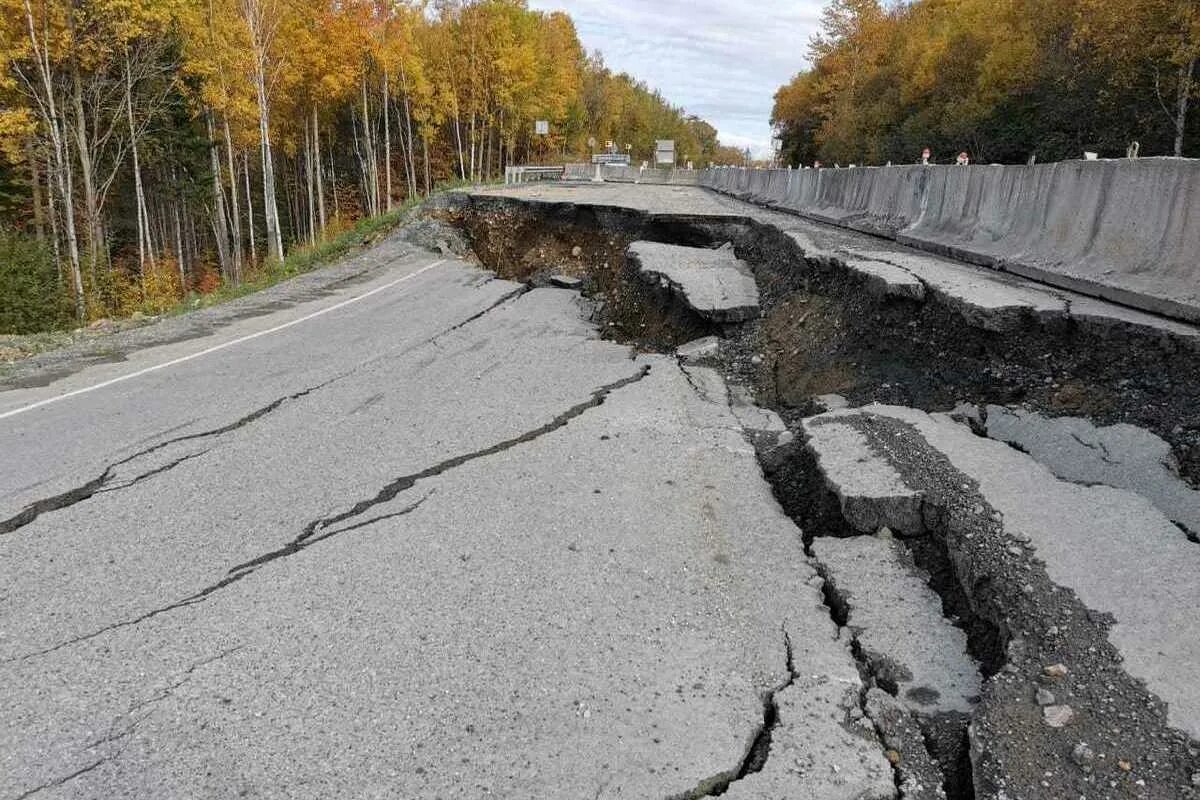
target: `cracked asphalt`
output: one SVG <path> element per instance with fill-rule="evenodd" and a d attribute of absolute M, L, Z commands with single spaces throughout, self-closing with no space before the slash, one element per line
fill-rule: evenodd
<path fill-rule="evenodd" d="M 571 291 L 523 288 L 452 259 L 386 244 L 369 276 L 251 315 L 231 318 L 199 338 L 161 338 L 113 363 L 95 364 L 0 394 L 0 798 L 329 797 L 695 797 L 736 784 L 737 797 L 890 797 L 894 778 L 869 727 L 844 725 L 862 690 L 853 658 L 830 618 L 795 525 L 780 511 L 729 405 L 697 394 L 673 358 L 642 356 L 597 336 Z M 781 717 L 765 767 L 751 750 L 772 715 Z"/>

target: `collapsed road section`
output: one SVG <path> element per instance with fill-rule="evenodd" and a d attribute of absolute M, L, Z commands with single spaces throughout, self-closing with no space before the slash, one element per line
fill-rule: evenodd
<path fill-rule="evenodd" d="M 465 232 L 478 259 L 501 275 L 539 285 L 562 273 L 577 279 L 592 317 L 609 337 L 678 357 L 698 391 L 720 378 L 784 510 L 799 524 L 807 562 L 821 577 L 825 611 L 856 659 L 859 690 L 839 726 L 873 740 L 892 767 L 892 787 L 853 796 L 984 798 L 1200 797 L 1200 693 L 1191 679 L 1200 663 L 1196 529 L 1200 447 L 1200 332 L 1191 325 L 914 251 L 862 233 L 835 229 L 688 186 L 546 185 L 455 194 L 432 213 Z M 738 780 L 704 789 L 733 796 L 803 796 L 775 782 L 757 794 L 742 794 L 785 772 L 796 777 L 836 762 L 829 752 L 794 766 L 787 758 L 816 730 L 797 725 L 785 699 L 803 680 L 804 668 L 793 668 L 793 679 L 769 697 L 766 751 Z M 704 292 L 690 291 L 679 273 L 708 270 L 708 289 L 724 285 L 713 270 L 741 264 L 755 276 L 757 313 L 715 314 Z M 668 263 L 646 280 L 647 255 Z"/>

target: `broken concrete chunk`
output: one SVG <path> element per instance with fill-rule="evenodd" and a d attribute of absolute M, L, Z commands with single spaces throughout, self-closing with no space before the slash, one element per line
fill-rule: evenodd
<path fill-rule="evenodd" d="M 909 561 L 904 544 L 869 536 L 846 538 L 816 538 L 812 550 L 829 582 L 831 591 L 845 607 L 848 628 L 852 630 L 880 685 L 893 692 L 907 709 L 927 717 L 956 712 L 964 714 L 972 712 L 982 689 L 979 669 L 968 653 L 966 634 L 943 616 L 941 600 Z"/>
<path fill-rule="evenodd" d="M 1017 446 L 1062 479 L 1083 484 L 1101 484 L 1134 492 L 1147 499 L 1169 518 L 1194 534 L 1200 534 L 1200 492 L 1191 488 L 1176 472 L 1170 444 L 1149 431 L 1124 423 L 1099 428 L 1087 419 L 1071 417 L 1048 418 L 1034 412 L 991 405 L 987 409 L 986 433 L 989 437 Z"/>
<path fill-rule="evenodd" d="M 898 796 L 892 769 L 872 731 L 852 732 L 845 723 L 852 710 L 860 710 L 858 698 L 862 686 L 821 677 L 799 679 L 774 695 L 779 718 L 771 736 L 769 755 L 760 772 L 751 773 L 731 783 L 724 797 L 734 800 L 892 800 Z"/>
<path fill-rule="evenodd" d="M 676 355 L 685 362 L 708 358 L 717 357 L 720 346 L 720 339 L 716 336 L 706 336 L 680 345 L 676 350 Z"/>
<path fill-rule="evenodd" d="M 736 258 L 730 249 L 715 250 L 671 245 L 645 241 L 636 241 L 630 245 L 627 255 L 645 282 L 663 286 L 700 316 L 714 322 L 741 322 L 759 316 L 759 296 L 753 273 L 746 263 Z"/>
<path fill-rule="evenodd" d="M 728 384 L 730 406 L 734 415 L 746 431 L 768 433 L 777 435 L 787 432 L 787 426 L 775 411 L 757 406 L 748 387 L 738 384 Z"/>
<path fill-rule="evenodd" d="M 577 290 L 582 287 L 582 281 L 580 278 L 563 274 L 556 274 L 549 277 L 551 284 L 557 287 L 566 289 Z"/>
<path fill-rule="evenodd" d="M 1115 618 L 1107 636 L 1122 656 L 1122 668 L 1167 704 L 1167 723 L 1194 737 L 1200 736 L 1200 696 L 1191 670 L 1180 670 L 1178 664 L 1200 664 L 1200 585 L 1195 578 L 1200 565 L 1200 548 L 1180 534 L 1179 529 L 1146 499 L 1130 491 L 1102 485 L 1085 486 L 1059 479 L 1032 457 L 1002 443 L 976 436 L 949 417 L 896 406 L 870 406 L 852 413 L 894 420 L 920 436 L 925 445 L 945 457 L 947 464 L 972 482 L 989 506 L 1001 515 L 1004 536 L 1024 536 L 1053 583 L 1072 590 L 1085 607 Z"/>
<path fill-rule="evenodd" d="M 924 529 L 922 513 L 922 494 L 908 486 L 890 463 L 875 453 L 862 433 L 833 414 L 807 419 L 802 424 L 808 437 L 807 446 L 814 455 L 827 485 L 838 497 L 844 517 L 851 526 L 864 533 L 871 533 L 884 526 L 905 534 L 916 534 Z"/>

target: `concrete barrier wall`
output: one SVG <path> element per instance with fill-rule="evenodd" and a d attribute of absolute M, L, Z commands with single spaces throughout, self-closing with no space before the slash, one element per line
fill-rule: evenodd
<path fill-rule="evenodd" d="M 700 185 L 743 199 L 820 221 L 891 238 L 907 245 L 1018 274 L 1154 312 L 1200 323 L 1200 161 L 1179 159 L 1142 159 L 1134 160 L 1075 161 L 1029 166 L 907 166 L 830 170 L 765 170 L 714 168 L 703 172 Z"/>

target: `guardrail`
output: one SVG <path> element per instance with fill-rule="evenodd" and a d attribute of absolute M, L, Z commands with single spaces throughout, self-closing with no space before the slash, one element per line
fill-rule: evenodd
<path fill-rule="evenodd" d="M 626 166 L 607 164 L 593 164 L 573 163 L 565 166 L 563 180 L 603 182 L 690 185 L 699 185 L 703 171 L 697 170 Z"/>
<path fill-rule="evenodd" d="M 560 180 L 564 174 L 564 166 L 506 166 L 504 185 L 509 185 L 548 180 Z"/>

